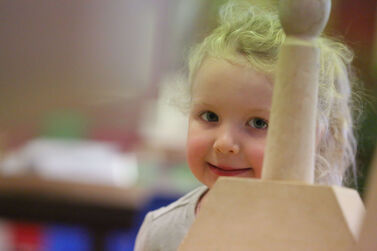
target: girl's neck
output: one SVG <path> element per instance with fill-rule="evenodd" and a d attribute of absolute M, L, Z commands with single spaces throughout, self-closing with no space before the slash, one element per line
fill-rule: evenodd
<path fill-rule="evenodd" d="M 195 215 L 197 215 L 199 213 L 202 202 L 206 200 L 206 196 L 209 190 L 208 188 L 200 197 L 196 205 L 195 210 Z"/>

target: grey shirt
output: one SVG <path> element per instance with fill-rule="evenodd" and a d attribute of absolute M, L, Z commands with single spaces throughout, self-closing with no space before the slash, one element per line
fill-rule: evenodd
<path fill-rule="evenodd" d="M 195 211 L 196 205 L 202 194 L 207 191 L 207 187 L 203 186 L 194 190 L 167 206 L 154 211 L 149 212 L 146 216 L 137 237 L 134 251 L 176 251 L 194 220 L 195 218 Z"/>

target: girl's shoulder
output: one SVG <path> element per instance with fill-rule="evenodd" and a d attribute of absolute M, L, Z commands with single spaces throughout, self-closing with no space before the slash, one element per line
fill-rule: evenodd
<path fill-rule="evenodd" d="M 169 205 L 150 212 L 150 216 L 152 220 L 157 220 L 160 218 L 172 213 L 185 209 L 189 210 L 192 209 L 192 213 L 194 214 L 196 204 L 201 196 L 208 188 L 205 186 L 201 186 L 188 193 Z"/>
<path fill-rule="evenodd" d="M 146 216 L 137 237 L 135 250 L 158 250 L 171 251 L 176 250 L 183 239 L 195 218 L 195 211 L 196 203 L 204 192 L 207 191 L 207 187 L 203 186 L 194 190 L 180 198 L 176 201 L 165 207 L 149 212 Z"/>

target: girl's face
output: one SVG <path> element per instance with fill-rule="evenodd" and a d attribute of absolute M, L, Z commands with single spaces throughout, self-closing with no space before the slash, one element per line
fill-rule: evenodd
<path fill-rule="evenodd" d="M 207 58 L 203 63 L 194 80 L 192 92 L 192 101 L 189 118 L 189 125 L 187 145 L 187 159 L 191 170 L 199 181 L 211 188 L 219 176 L 231 176 L 261 178 L 261 174 L 272 96 L 272 82 L 263 74 L 257 72 L 249 67 L 233 64 L 223 59 Z"/>

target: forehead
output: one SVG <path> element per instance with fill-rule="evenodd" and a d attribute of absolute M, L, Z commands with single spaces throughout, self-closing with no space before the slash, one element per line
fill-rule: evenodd
<path fill-rule="evenodd" d="M 260 106 L 261 109 L 269 109 L 272 97 L 272 78 L 260 72 L 258 72 L 248 65 L 244 65 L 234 64 L 224 59 L 212 58 L 206 58 L 199 70 L 193 82 L 192 97 L 193 102 L 202 102 L 212 100 L 219 102 L 238 101 L 251 106 Z"/>

